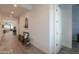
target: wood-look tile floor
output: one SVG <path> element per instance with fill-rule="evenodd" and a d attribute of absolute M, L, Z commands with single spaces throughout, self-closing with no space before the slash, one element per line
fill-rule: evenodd
<path fill-rule="evenodd" d="M 18 41 L 17 36 L 13 36 L 12 33 L 13 32 L 7 32 L 6 34 L 1 37 L 0 44 L 0 54 L 43 54 L 45 53 L 36 48 L 31 45 L 29 46 L 24 46 L 21 44 L 22 43 Z"/>
<path fill-rule="evenodd" d="M 72 49 L 67 47 L 62 47 L 58 54 L 79 54 L 79 42 L 75 41 L 72 41 Z"/>

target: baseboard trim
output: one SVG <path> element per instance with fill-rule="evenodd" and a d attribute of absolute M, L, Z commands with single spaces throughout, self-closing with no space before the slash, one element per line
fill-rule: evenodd
<path fill-rule="evenodd" d="M 31 42 L 31 45 L 40 51 L 42 51 L 44 54 L 48 54 L 37 47 L 33 44 Z"/>

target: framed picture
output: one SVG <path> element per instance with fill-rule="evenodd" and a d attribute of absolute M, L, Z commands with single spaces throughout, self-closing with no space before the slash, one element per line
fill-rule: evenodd
<path fill-rule="evenodd" d="M 24 28 L 28 28 L 28 18 L 26 16 L 25 20 L 25 24 Z"/>

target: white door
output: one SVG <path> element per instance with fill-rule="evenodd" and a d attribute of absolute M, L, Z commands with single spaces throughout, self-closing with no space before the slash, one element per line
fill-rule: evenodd
<path fill-rule="evenodd" d="M 61 20 L 62 22 L 61 17 L 61 10 L 58 4 L 57 6 L 56 4 L 55 9 L 55 53 L 58 53 L 61 48 L 61 43 L 62 37 L 62 33 L 61 24 L 62 26 Z"/>

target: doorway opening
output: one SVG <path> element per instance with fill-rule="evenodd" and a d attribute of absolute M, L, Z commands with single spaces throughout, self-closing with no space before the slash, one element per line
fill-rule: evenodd
<path fill-rule="evenodd" d="M 6 32 L 11 31 L 12 31 L 13 27 L 14 27 L 12 23 L 8 21 L 7 20 L 4 24 L 4 29 Z"/>
<path fill-rule="evenodd" d="M 72 44 L 73 50 L 75 48 L 79 48 L 79 5 L 75 4 L 76 5 L 72 5 Z"/>

